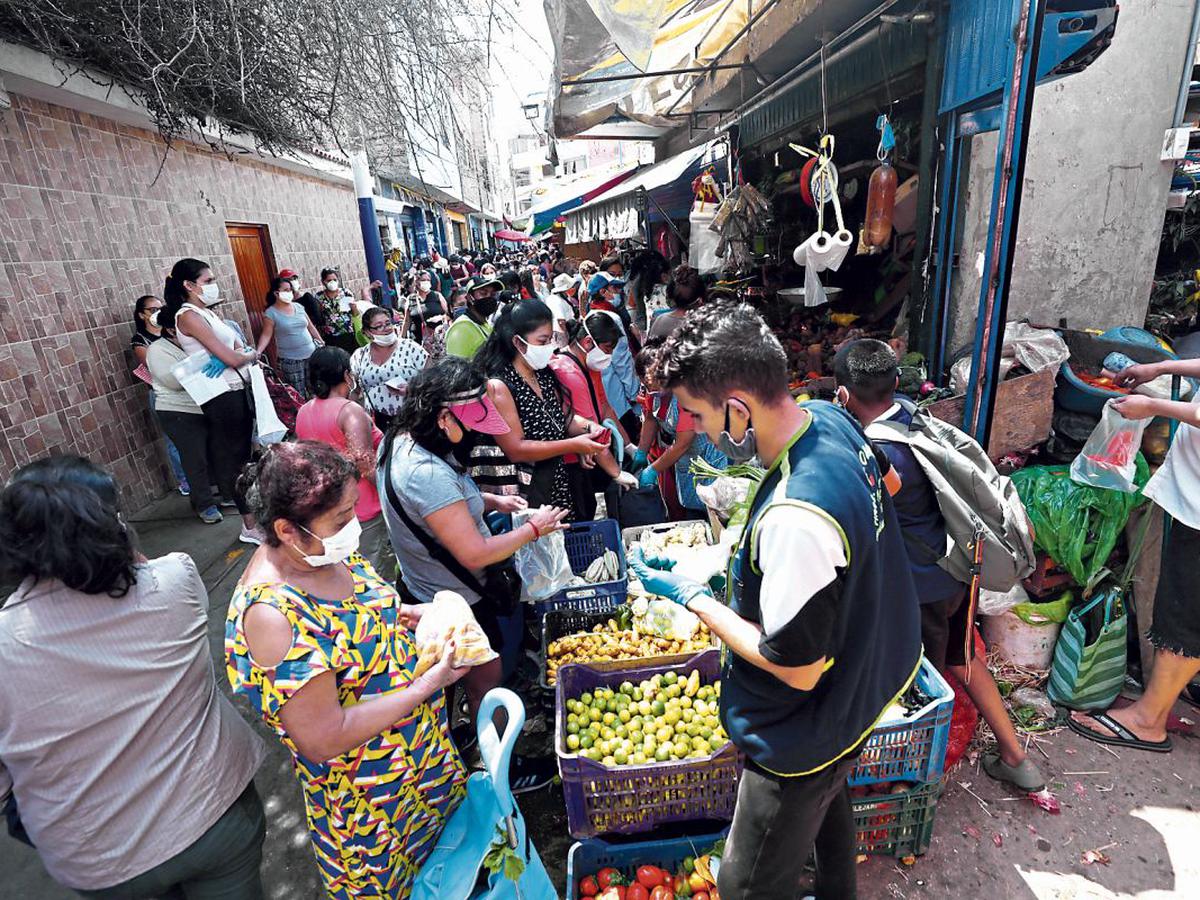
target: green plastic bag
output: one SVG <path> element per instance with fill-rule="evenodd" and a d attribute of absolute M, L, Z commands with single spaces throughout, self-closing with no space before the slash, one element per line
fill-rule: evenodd
<path fill-rule="evenodd" d="M 1133 509 L 1144 501 L 1140 491 L 1149 477 L 1149 468 L 1140 452 L 1136 460 L 1135 482 L 1139 491 L 1133 494 L 1101 489 L 1071 481 L 1068 466 L 1031 466 L 1014 472 L 1012 479 L 1035 529 L 1035 544 L 1066 569 L 1080 586 L 1087 585 L 1106 564 Z"/>
<path fill-rule="evenodd" d="M 1011 612 L 1028 624 L 1036 626 L 1051 624 L 1061 624 L 1066 622 L 1075 598 L 1071 591 L 1066 591 L 1056 600 L 1041 603 L 1029 602 L 1022 602 L 1011 608 Z"/>

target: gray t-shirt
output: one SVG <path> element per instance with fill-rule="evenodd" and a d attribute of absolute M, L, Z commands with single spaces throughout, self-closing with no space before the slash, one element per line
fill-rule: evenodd
<path fill-rule="evenodd" d="M 275 323 L 274 339 L 279 357 L 287 359 L 301 360 L 310 358 L 315 349 L 315 343 L 308 330 L 309 320 L 304 308 L 298 304 L 281 304 L 267 307 L 263 314 Z"/>
<path fill-rule="evenodd" d="M 480 535 L 486 538 L 492 535 L 483 519 L 484 501 L 474 481 L 446 460 L 437 456 L 414 442 L 405 434 L 395 439 L 390 466 L 378 468 L 378 487 L 388 531 L 400 568 L 402 581 L 420 601 L 430 602 L 438 591 L 449 590 L 459 593 L 472 605 L 480 599 L 478 592 L 468 588 L 442 564 L 432 558 L 425 546 L 410 530 L 394 510 L 383 479 L 389 477 L 407 516 L 428 534 L 433 536 L 424 521 L 426 517 L 457 502 L 464 501 Z M 481 583 L 484 578 L 483 570 L 471 570 Z"/>
<path fill-rule="evenodd" d="M 122 883 L 163 863 L 195 842 L 224 814 L 251 781 L 264 755 L 263 744 L 218 688 L 209 642 L 208 595 L 192 558 L 177 552 L 137 566 L 137 581 L 124 598 L 84 594 L 57 582 L 37 583 L 28 578 L 0 610 L 0 802 L 12 790 L 23 821 L 51 877 L 73 889 L 96 890 Z"/>

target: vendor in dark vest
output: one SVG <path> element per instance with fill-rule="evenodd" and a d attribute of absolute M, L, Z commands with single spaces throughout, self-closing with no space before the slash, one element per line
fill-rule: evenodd
<path fill-rule="evenodd" d="M 688 605 L 724 643 L 720 720 L 747 760 L 718 884 L 722 897 L 798 898 L 802 870 L 815 844 L 817 860 L 816 896 L 825 900 L 856 896 L 855 834 L 847 781 L 864 743 L 885 710 L 905 692 L 917 673 L 921 652 L 915 590 L 891 500 L 887 498 L 877 458 L 858 424 L 844 411 L 821 401 L 798 406 L 789 394 L 786 356 L 778 340 L 750 306 L 719 304 L 692 311 L 657 356 L 656 377 L 732 462 L 758 457 L 770 466 L 753 498 L 746 526 L 731 561 L 726 602 L 715 599 L 705 587 L 665 570 L 666 563 L 631 552 L 631 567 L 649 592 Z"/>

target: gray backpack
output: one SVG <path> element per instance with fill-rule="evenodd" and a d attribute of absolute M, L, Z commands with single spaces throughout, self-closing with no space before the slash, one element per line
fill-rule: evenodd
<path fill-rule="evenodd" d="M 1029 521 L 1022 502 L 1011 479 L 1000 475 L 980 445 L 966 433 L 920 409 L 909 399 L 897 396 L 897 402 L 914 416 L 909 427 L 897 421 L 875 421 L 865 429 L 867 436 L 877 442 L 904 443 L 910 447 L 933 488 L 952 544 L 938 565 L 958 580 L 968 585 L 972 580 L 973 546 L 977 534 L 983 541 L 980 587 L 991 591 L 1006 592 L 1035 569 L 1035 554 Z"/>

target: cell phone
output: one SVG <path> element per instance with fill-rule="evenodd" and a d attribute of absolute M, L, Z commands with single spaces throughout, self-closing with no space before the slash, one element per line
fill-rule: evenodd
<path fill-rule="evenodd" d="M 592 439 L 601 444 L 606 446 L 611 443 L 612 433 L 608 428 L 601 428 L 599 432 L 592 435 Z"/>

